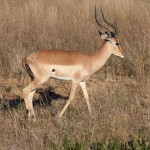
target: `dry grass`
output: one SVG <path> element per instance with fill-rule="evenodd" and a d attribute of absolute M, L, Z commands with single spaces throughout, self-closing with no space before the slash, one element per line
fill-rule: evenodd
<path fill-rule="evenodd" d="M 150 4 L 149 0 L 121 0 L 111 1 L 107 0 L 103 1 L 91 0 L 62 1 L 54 0 L 37 0 L 27 1 L 13 0 L 12 1 L 6 0 L 4 1 L 0 0 L 0 66 L 1 71 L 0 80 L 0 136 L 0 149 L 52 149 L 48 146 L 55 144 L 60 148 L 63 144 L 65 140 L 69 140 L 72 144 L 79 140 L 83 145 L 84 149 L 88 149 L 91 143 L 98 142 L 102 140 L 116 139 L 120 142 L 126 141 L 130 135 L 137 137 L 139 132 L 146 138 L 150 140 L 150 92 L 150 47 L 149 43 L 150 37 L 150 32 L 149 28 L 150 24 Z M 101 71 L 92 76 L 88 83 L 88 90 L 90 94 L 94 117 L 90 118 L 82 93 L 79 88 L 76 94 L 75 102 L 71 104 L 62 121 L 58 122 L 55 116 L 62 108 L 66 102 L 66 98 L 69 94 L 70 86 L 70 82 L 51 80 L 43 86 L 44 91 L 40 90 L 36 96 L 35 107 L 38 119 L 35 124 L 26 122 L 24 118 L 25 108 L 23 101 L 19 96 L 20 90 L 27 85 L 28 79 L 22 68 L 21 63 L 22 58 L 30 53 L 39 49 L 54 49 L 77 50 L 81 50 L 85 52 L 94 52 L 99 48 L 101 41 L 97 32 L 97 27 L 94 18 L 94 6 L 103 7 L 105 14 L 111 21 L 115 23 L 118 28 L 118 36 L 126 54 L 126 59 L 120 59 L 113 56 Z M 20 72 L 22 72 L 21 80 L 18 80 Z"/>

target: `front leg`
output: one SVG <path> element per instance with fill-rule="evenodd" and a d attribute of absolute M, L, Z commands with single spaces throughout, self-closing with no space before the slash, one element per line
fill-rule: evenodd
<path fill-rule="evenodd" d="M 72 82 L 72 86 L 70 94 L 69 99 L 64 107 L 58 116 L 59 120 L 63 115 L 64 113 L 67 109 L 69 105 L 74 98 L 77 87 L 79 83 L 80 82 L 74 81 Z"/>
<path fill-rule="evenodd" d="M 80 84 L 82 91 L 84 95 L 84 97 L 86 101 L 90 115 L 92 115 L 92 112 L 89 100 L 89 96 L 87 90 L 85 81 L 81 82 L 80 83 Z"/>

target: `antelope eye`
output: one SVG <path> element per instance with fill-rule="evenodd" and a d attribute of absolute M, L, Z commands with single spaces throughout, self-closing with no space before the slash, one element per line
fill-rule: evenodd
<path fill-rule="evenodd" d="M 118 46 L 119 44 L 117 41 L 116 45 Z"/>

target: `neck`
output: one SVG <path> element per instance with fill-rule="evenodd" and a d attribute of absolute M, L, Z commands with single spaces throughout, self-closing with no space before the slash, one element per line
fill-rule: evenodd
<path fill-rule="evenodd" d="M 92 55 L 91 66 L 91 72 L 93 73 L 97 71 L 102 67 L 103 67 L 103 66 L 107 61 L 108 59 L 111 55 L 109 44 L 107 41 L 105 41 L 102 46 L 96 53 Z"/>

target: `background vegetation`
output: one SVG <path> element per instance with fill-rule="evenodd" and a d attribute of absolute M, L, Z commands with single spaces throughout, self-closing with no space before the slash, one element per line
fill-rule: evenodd
<path fill-rule="evenodd" d="M 137 148 L 141 149 L 148 148 L 150 139 L 150 80 L 150 35 L 150 0 L 104 0 L 78 0 L 74 1 L 68 0 L 63 1 L 57 0 L 4 0 L 0 0 L 0 80 L 0 149 L 95 149 L 132 149 Z M 118 35 L 126 57 L 122 59 L 112 56 L 104 67 L 87 81 L 91 104 L 93 109 L 93 118 L 89 116 L 86 104 L 80 89 L 78 89 L 75 99 L 64 116 L 62 121 L 59 123 L 55 117 L 60 111 L 65 103 L 70 91 L 70 82 L 66 81 L 59 81 L 51 80 L 39 89 L 35 97 L 35 108 L 38 119 L 36 123 L 27 123 L 24 117 L 25 107 L 22 99 L 20 96 L 20 90 L 29 83 L 28 77 L 23 70 L 21 65 L 22 58 L 34 51 L 41 49 L 48 49 L 79 50 L 89 53 L 94 52 L 99 48 L 102 43 L 97 31 L 97 27 L 94 17 L 94 8 L 96 4 L 99 14 L 99 20 L 102 20 L 99 7 L 103 8 L 106 18 L 112 22 L 117 26 Z"/>

